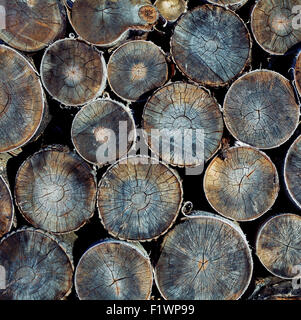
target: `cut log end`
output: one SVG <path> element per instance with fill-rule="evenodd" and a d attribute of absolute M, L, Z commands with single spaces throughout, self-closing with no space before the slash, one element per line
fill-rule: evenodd
<path fill-rule="evenodd" d="M 155 5 L 162 16 L 162 17 L 168 21 L 173 22 L 179 18 L 182 14 L 186 12 L 187 8 L 187 2 L 184 0 L 157 0 L 154 5 Z"/>
<path fill-rule="evenodd" d="M 232 10 L 236 10 L 241 8 L 242 6 L 248 2 L 248 0 L 208 0 L 209 3 L 215 4 L 223 6 Z"/>
<path fill-rule="evenodd" d="M 294 78 L 296 87 L 299 94 L 301 97 L 301 51 L 300 51 L 297 57 L 295 66 L 294 71 Z"/>
<path fill-rule="evenodd" d="M 14 220 L 14 209 L 12 197 L 9 187 L 4 178 L 0 176 L 0 237 L 1 237 L 10 231 L 12 227 Z"/>

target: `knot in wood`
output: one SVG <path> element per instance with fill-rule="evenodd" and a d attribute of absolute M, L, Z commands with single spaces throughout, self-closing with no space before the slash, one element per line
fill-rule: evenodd
<path fill-rule="evenodd" d="M 144 192 L 137 192 L 132 195 L 131 200 L 133 205 L 137 210 L 141 210 L 147 207 L 150 201 L 149 196 Z"/>
<path fill-rule="evenodd" d="M 206 52 L 207 51 L 213 53 L 217 51 L 218 47 L 218 45 L 217 41 L 213 40 L 208 40 L 205 45 Z"/>
<path fill-rule="evenodd" d="M 205 271 L 207 269 L 209 261 L 207 259 L 203 258 L 204 259 L 199 260 L 198 265 L 199 271 Z"/>
<path fill-rule="evenodd" d="M 147 72 L 147 68 L 143 63 L 139 63 L 134 65 L 133 66 L 131 70 L 131 78 L 133 81 L 145 79 L 146 77 Z"/>
<path fill-rule="evenodd" d="M 146 22 L 150 24 L 154 24 L 157 20 L 158 19 L 158 15 L 155 7 L 148 5 L 141 7 L 139 11 L 139 15 L 141 19 L 145 20 Z"/>

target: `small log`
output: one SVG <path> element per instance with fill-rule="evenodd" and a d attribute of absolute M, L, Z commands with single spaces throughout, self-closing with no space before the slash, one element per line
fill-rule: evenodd
<path fill-rule="evenodd" d="M 290 196 L 296 205 L 301 209 L 301 134 L 294 142 L 291 146 L 288 151 L 285 159 L 284 172 L 284 177 L 287 190 Z"/>
<path fill-rule="evenodd" d="M 0 78 L 0 153 L 14 150 L 23 146 L 32 140 L 37 133 L 42 124 L 47 113 L 47 107 L 41 83 L 39 77 L 31 63 L 28 60 L 15 50 L 0 44 L 0 70 L 1 68 Z"/>
<path fill-rule="evenodd" d="M 281 214 L 271 218 L 265 223 L 261 227 L 258 233 L 256 241 L 256 253 L 264 267 L 275 276 L 286 279 L 292 279 L 300 275 L 298 271 L 294 270 L 295 266 L 300 265 L 301 259 L 301 217 L 295 214 L 288 214 Z"/>
<path fill-rule="evenodd" d="M 204 190 L 206 198 L 212 207 L 220 214 L 228 218 L 239 221 L 251 221 L 261 216 L 271 208 L 277 198 L 279 189 L 279 180 L 277 171 L 275 166 L 270 159 L 262 152 L 254 148 L 246 147 L 233 147 L 224 151 L 223 154 L 215 157 L 207 168 L 204 179 Z"/>
<path fill-rule="evenodd" d="M 6 274 L 6 288 L 0 291 L 0 300 L 58 300 L 63 298 L 70 294 L 72 286 L 73 266 L 68 256 L 62 246 L 60 246 L 56 240 L 48 234 L 40 230 L 36 230 L 31 228 L 24 228 L 5 236 L 0 243 L 0 265 L 3 266 Z"/>
<path fill-rule="evenodd" d="M 255 70 L 241 77 L 232 84 L 225 97 L 223 109 L 224 113 L 224 120 L 227 127 L 230 132 L 236 139 L 255 147 L 262 149 L 269 149 L 278 147 L 290 138 L 298 126 L 300 113 L 300 108 L 296 102 L 293 89 L 289 81 L 280 74 L 269 70 Z"/>
<path fill-rule="evenodd" d="M 154 159 L 147 157 L 133 156 L 128 158 L 120 160 L 111 166 L 104 175 L 99 183 L 98 200 L 98 208 L 100 218 L 106 230 L 114 237 L 124 240 L 135 240 L 144 241 L 154 239 L 166 232 L 172 225 L 176 219 L 180 209 L 182 201 L 182 187 L 181 182 L 176 173 L 166 165 Z"/>
<path fill-rule="evenodd" d="M 248 287 L 251 279 L 253 268 L 252 256 L 246 239 L 239 226 L 230 221 L 206 212 L 197 211 L 190 217 L 185 219 L 166 235 L 162 244 L 160 257 L 155 269 L 155 280 L 158 288 L 163 298 L 169 300 L 232 300 L 239 299 Z"/>
<path fill-rule="evenodd" d="M 13 225 L 14 219 L 14 207 L 12 197 L 8 183 L 6 182 L 4 178 L 0 176 L 0 229 L 0 237 L 1 237 L 10 231 Z"/>
<path fill-rule="evenodd" d="M 88 102 L 101 95 L 106 85 L 107 72 L 105 62 L 102 53 L 91 46 L 85 43 L 75 39 L 65 39 L 57 41 L 46 49 L 41 62 L 41 78 L 44 86 L 51 96 L 63 104 L 70 106 L 80 106 Z"/>
<path fill-rule="evenodd" d="M 113 54 L 112 54 L 108 63 L 108 81 L 112 90 L 120 97 L 125 100 L 132 101 L 138 100 L 144 94 L 163 85 L 168 79 L 168 67 L 164 52 L 157 46 L 151 42 L 142 40 L 135 40 L 124 44 L 117 48 Z"/>
<path fill-rule="evenodd" d="M 143 117 L 143 127 L 147 135 L 147 141 L 150 148 L 166 162 L 179 167 L 201 165 L 204 161 L 208 161 L 220 147 L 224 127 L 222 116 L 217 102 L 208 91 L 198 86 L 181 82 L 176 82 L 167 85 L 157 90 L 149 99 L 145 106 Z M 169 142 L 169 137 L 173 130 L 178 130 L 179 138 L 175 132 L 171 150 L 166 150 L 154 136 L 153 131 L 155 129 L 161 130 L 163 139 Z M 191 138 L 192 145 L 185 146 L 182 138 L 185 134 L 185 129 L 192 129 L 195 133 Z M 188 154 L 185 156 L 185 148 L 191 148 L 190 153 L 197 148 L 198 142 L 201 148 L 200 155 L 196 154 L 196 157 L 191 158 Z M 196 132 L 198 129 L 203 131 L 200 136 Z M 199 141 L 204 138 L 204 141 Z"/>
<path fill-rule="evenodd" d="M 28 222 L 37 228 L 40 228 L 53 233 L 66 233 L 78 230 L 81 227 L 94 215 L 96 195 L 96 184 L 94 175 L 91 169 L 80 157 L 66 149 L 60 150 L 56 148 L 49 147 L 38 152 L 31 156 L 23 163 L 19 169 L 16 177 L 15 194 L 15 199 L 21 213 Z"/>
<path fill-rule="evenodd" d="M 139 30 L 150 31 L 158 19 L 158 13 L 156 9 L 149 0 L 76 0 L 68 14 L 69 20 L 77 34 L 89 43 L 99 46 L 108 47 L 119 44 L 119 42 L 127 37 L 129 30 Z"/>
<path fill-rule="evenodd" d="M 71 135 L 72 141 L 77 151 L 83 159 L 93 164 L 101 166 L 116 160 L 126 155 L 132 146 L 136 135 L 132 133 L 135 132 L 135 123 L 130 110 L 121 103 L 108 99 L 100 99 L 92 102 L 81 109 L 74 118 L 71 131 Z M 101 162 L 100 157 L 97 157 L 97 151 L 99 147 L 108 141 L 108 132 L 105 130 L 112 130 L 115 134 L 116 142 L 114 138 L 114 142 L 116 145 L 116 154 L 107 157 L 107 162 Z M 127 136 L 125 136 L 120 132 L 121 128 L 120 125 L 121 121 L 126 122 L 126 132 Z M 121 139 L 125 139 L 126 147 L 122 145 L 123 141 L 118 141 Z"/>
<path fill-rule="evenodd" d="M 300 96 L 301 96 L 301 51 L 300 51 L 297 57 L 295 66 L 294 71 L 294 79 L 297 90 Z"/>
<path fill-rule="evenodd" d="M 249 1 L 247 0 L 206 0 L 210 3 L 219 5 L 223 6 L 232 10 L 235 10 L 239 9 Z"/>
<path fill-rule="evenodd" d="M 9 45 L 19 50 L 30 52 L 38 51 L 46 47 L 56 39 L 64 34 L 66 26 L 66 12 L 61 0 L 49 0 L 45 1 L 35 0 L 17 0 L 13 1 L 1 1 L 1 5 L 5 8 L 5 19 L 6 23 L 5 28 L 0 28 L 0 38 Z"/>
<path fill-rule="evenodd" d="M 251 28 L 255 39 L 259 46 L 269 53 L 277 55 L 283 55 L 294 45 L 301 41 L 301 28 L 294 28 L 293 24 L 293 20 L 296 16 L 297 13 L 293 14 L 293 7 L 300 5 L 300 0 L 272 0 L 274 1 L 259 0 L 253 8 L 251 16 Z"/>
<path fill-rule="evenodd" d="M 181 17 L 176 26 L 171 41 L 171 53 L 174 60 L 180 71 L 189 78 L 194 81 L 202 84 L 216 87 L 225 85 L 230 81 L 241 73 L 249 63 L 251 47 L 250 36 L 247 28 L 244 23 L 237 14 L 220 6 L 208 5 L 204 5 L 188 12 Z"/>
<path fill-rule="evenodd" d="M 149 300 L 151 293 L 153 281 L 152 267 L 147 253 L 139 243 L 134 244 L 116 240 L 108 240 L 98 243 L 87 250 L 81 258 L 77 266 L 75 274 L 75 286 L 78 297 L 82 300 Z"/>
<path fill-rule="evenodd" d="M 183 0 L 157 0 L 154 4 L 163 18 L 169 22 L 173 22 L 177 20 L 181 15 L 187 11 L 187 1 Z"/>

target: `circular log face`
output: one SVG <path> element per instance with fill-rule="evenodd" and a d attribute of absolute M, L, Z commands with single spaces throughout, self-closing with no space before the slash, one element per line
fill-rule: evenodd
<path fill-rule="evenodd" d="M 1 237 L 8 232 L 9 232 L 12 226 L 14 215 L 14 211 L 13 202 L 11 194 L 9 187 L 3 178 L 0 175 L 0 237 Z"/>
<path fill-rule="evenodd" d="M 13 233 L 6 238 L 3 239 L 0 245 L 0 265 L 4 267 L 6 275 L 6 288 L 0 291 L 0 300 L 56 300 L 64 298 L 70 292 L 72 285 L 73 266 L 67 255 L 61 246 L 49 236 L 39 230 L 29 229 L 24 229 Z"/>
<path fill-rule="evenodd" d="M 179 18 L 179 17 L 182 13 L 186 12 L 187 6 L 187 4 L 185 0 L 156 0 L 155 5 L 162 16 L 165 19 L 169 21 L 174 21 Z"/>
<path fill-rule="evenodd" d="M 151 30 L 152 26 L 156 23 L 158 16 L 156 8 L 152 6 L 150 1 L 146 0 L 76 0 L 69 15 L 70 22 L 77 33 L 84 39 L 90 43 L 101 46 L 110 46 L 117 43 L 128 30 L 133 29 Z"/>
<path fill-rule="evenodd" d="M 15 192 L 15 198 L 21 212 L 27 221 L 36 227 L 55 233 L 64 233 L 74 231 L 80 228 L 94 214 L 96 195 L 96 184 L 90 167 L 74 153 L 55 150 L 46 149 L 36 153 L 25 161 L 20 168 L 17 174 Z"/>
<path fill-rule="evenodd" d="M 268 220 L 261 228 L 258 234 L 256 244 L 256 253 L 262 263 L 270 272 L 278 277 L 292 279 L 298 275 L 296 271 L 294 271 L 294 266 L 300 265 L 301 257 L 301 217 L 294 214 L 282 214 Z"/>
<path fill-rule="evenodd" d="M 152 269 L 148 256 L 133 245 L 128 243 L 114 240 L 109 240 L 96 245 L 89 249 L 81 258 L 77 267 L 75 275 L 75 285 L 77 293 L 80 299 L 85 300 L 145 300 L 150 298 L 153 280 Z"/>
<path fill-rule="evenodd" d="M 121 160 L 109 168 L 99 184 L 98 203 L 98 207 L 101 220 L 108 232 L 117 238 L 131 240 L 147 240 L 155 238 L 159 236 L 170 228 L 177 216 L 182 202 L 182 186 L 176 174 L 164 164 L 147 157 L 130 157 Z"/>
<path fill-rule="evenodd" d="M 0 38 L 13 47 L 20 50 L 29 52 L 43 49 L 64 32 L 66 17 L 65 10 L 60 0 L 49 0 L 45 1 L 35 0 L 11 0 L 9 1 L 4 1 L 5 15 L 5 19 L 6 23 L 5 28 L 0 28 Z M 3 1 L 1 3 L 3 7 Z"/>
<path fill-rule="evenodd" d="M 250 39 L 248 31 L 242 20 L 233 12 L 222 7 L 210 5 L 203 5 L 190 12 L 186 13 L 179 21 L 174 31 L 171 42 L 171 49 L 172 55 L 178 67 L 187 77 L 196 82 L 206 85 L 217 86 L 224 85 L 242 72 L 248 62 L 250 53 Z"/>
<path fill-rule="evenodd" d="M 230 88 L 224 100 L 224 118 L 226 126 L 232 135 L 237 139 L 258 148 L 263 149 L 275 148 L 287 141 L 296 129 L 298 125 L 300 113 L 299 107 L 296 102 L 293 89 L 288 80 L 281 75 L 275 72 L 267 70 L 259 70 L 248 73 L 234 82 Z"/>
<path fill-rule="evenodd" d="M 231 8 L 233 10 L 239 9 L 241 7 L 249 0 L 208 0 L 209 3 L 215 4 L 227 7 L 227 8 Z"/>
<path fill-rule="evenodd" d="M 189 218 L 182 223 L 178 225 L 166 235 L 162 245 L 161 254 L 155 270 L 155 279 L 158 287 L 163 297 L 168 300 L 234 300 L 239 298 L 244 292 L 249 284 L 253 269 L 251 253 L 246 240 L 240 229 L 232 223 L 224 219 L 202 215 L 198 217 Z"/>
<path fill-rule="evenodd" d="M 104 89 L 106 81 L 106 68 L 104 59 L 101 54 L 92 47 L 83 42 L 72 39 L 64 39 L 56 42 L 46 50 L 41 63 L 41 75 L 43 84 L 52 97 L 65 105 L 74 106 L 82 105 L 100 95 Z"/>
<path fill-rule="evenodd" d="M 293 13 L 293 7 L 300 5 L 300 0 L 273 0 L 271 1 L 259 0 L 254 7 L 251 18 L 251 26 L 254 37 L 258 44 L 266 51 L 272 54 L 282 55 L 289 49 L 296 44 L 301 41 L 301 28 L 294 28 L 293 24 L 293 20 L 296 16 L 297 12 Z"/>
<path fill-rule="evenodd" d="M 299 95 L 301 95 L 301 51 L 300 51 L 297 58 L 295 67 L 294 72 L 294 78 L 297 90 L 298 90 Z"/>
<path fill-rule="evenodd" d="M 14 50 L 2 45 L 0 47 L 0 66 L 1 70 L 0 81 L 0 152 L 10 151 L 26 144 L 34 135 L 38 129 L 42 120 L 44 109 L 44 101 L 42 87 L 38 76 L 35 72 L 31 64 L 21 55 Z"/>
<path fill-rule="evenodd" d="M 289 150 L 286 157 L 285 164 L 284 172 L 285 182 L 289 193 L 292 198 L 297 205 L 301 208 L 301 136 L 299 136 L 292 145 Z"/>
<path fill-rule="evenodd" d="M 112 139 L 113 147 L 116 148 L 116 154 L 112 155 L 112 158 L 107 158 L 108 163 L 126 155 L 132 146 L 134 137 L 136 136 L 133 132 L 135 129 L 135 124 L 131 113 L 120 103 L 110 100 L 98 100 L 89 104 L 80 110 L 74 119 L 71 132 L 73 143 L 79 154 L 86 160 L 91 163 L 101 165 L 106 163 L 101 161 L 101 157 L 96 155 L 100 146 L 109 144 L 110 134 L 114 134 L 115 139 Z M 126 128 L 125 135 L 122 131 L 122 128 Z M 121 141 L 125 138 L 125 142 Z"/>
<path fill-rule="evenodd" d="M 135 101 L 139 99 L 144 94 L 163 85 L 168 80 L 168 66 L 163 51 L 153 43 L 141 40 L 137 40 L 126 43 L 120 46 L 111 56 L 108 65 L 108 81 L 113 91 L 120 97 L 126 100 Z"/>
<path fill-rule="evenodd" d="M 155 92 L 146 104 L 143 116 L 143 127 L 148 136 L 148 143 L 151 149 L 165 161 L 177 166 L 190 166 L 202 163 L 207 160 L 216 152 L 220 145 L 223 132 L 223 119 L 216 100 L 205 90 L 195 85 L 177 82 L 169 84 Z M 165 143 L 159 142 L 160 136 L 157 139 L 154 133 L 156 129 L 160 131 L 163 140 L 167 140 L 169 149 L 161 146 Z M 184 137 L 191 133 L 190 145 L 186 145 Z M 174 139 L 170 141 L 170 136 L 174 136 Z M 199 147 L 200 152 L 196 151 Z M 194 156 L 193 149 L 196 153 Z"/>
<path fill-rule="evenodd" d="M 252 148 L 244 147 L 234 147 L 225 151 L 222 157 L 218 156 L 213 159 L 206 171 L 204 179 L 204 189 L 206 197 L 213 208 L 218 212 L 224 216 L 234 220 L 243 221 L 253 220 L 262 215 L 270 209 L 274 203 L 277 197 L 279 189 L 278 173 L 274 165 L 271 161 L 264 153 Z"/>

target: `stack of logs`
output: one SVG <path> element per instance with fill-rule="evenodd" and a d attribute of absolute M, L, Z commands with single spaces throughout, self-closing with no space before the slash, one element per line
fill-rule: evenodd
<path fill-rule="evenodd" d="M 115 299 L 189 299 L 193 300 L 268 299 L 301 299 L 301 241 L 301 137 L 299 129 L 301 84 L 301 23 L 296 10 L 299 0 L 200 0 L 16 0 L 5 2 L 6 26 L 0 32 L 0 214 L 0 299 Z M 192 138 L 193 147 L 203 140 L 202 157 L 184 158 L 177 151 L 183 149 L 183 139 L 170 141 L 172 148 L 168 151 L 152 133 L 158 129 L 167 134 L 174 129 L 180 132 L 202 129 L 203 135 Z M 114 137 L 115 152 L 102 158 L 98 152 Z M 186 169 L 203 167 L 194 175 L 188 175 Z M 120 122 L 127 128 L 125 136 L 120 134 Z"/>

